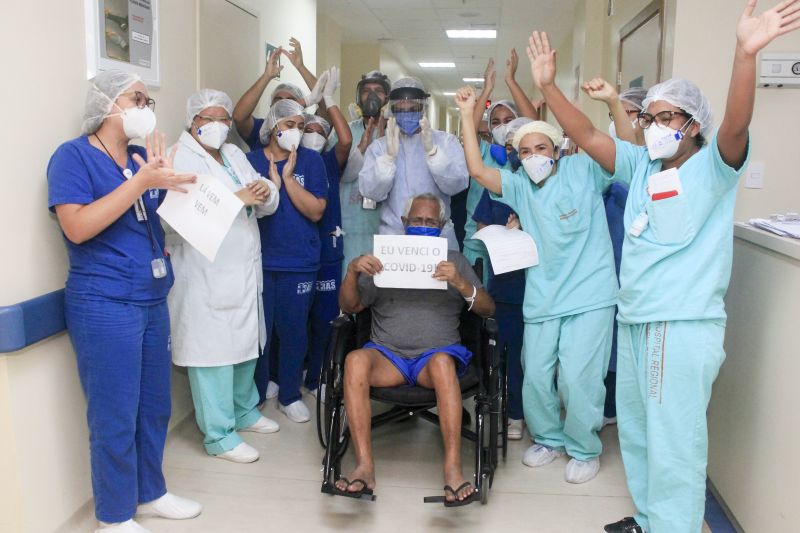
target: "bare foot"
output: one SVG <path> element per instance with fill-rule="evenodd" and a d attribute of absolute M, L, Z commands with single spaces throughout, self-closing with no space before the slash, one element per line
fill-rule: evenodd
<path fill-rule="evenodd" d="M 459 489 L 466 481 L 462 474 L 460 467 L 456 468 L 446 468 L 444 478 L 446 485 L 452 488 L 455 493 L 445 490 L 445 499 L 449 502 L 457 500 L 461 501 L 468 497 L 475 492 L 474 486 L 470 483 Z"/>
<path fill-rule="evenodd" d="M 359 465 L 347 476 L 342 477 L 335 482 L 335 486 L 341 491 L 357 492 L 367 488 L 374 489 L 376 484 L 373 465 Z M 366 486 L 361 482 L 356 480 L 362 480 L 366 482 Z"/>

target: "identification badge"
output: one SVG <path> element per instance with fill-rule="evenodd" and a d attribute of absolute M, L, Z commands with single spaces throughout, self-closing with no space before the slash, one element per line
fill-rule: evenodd
<path fill-rule="evenodd" d="M 378 207 L 376 201 L 365 197 L 362 200 L 362 208 L 365 209 L 370 210 L 374 210 Z"/>
<path fill-rule="evenodd" d="M 166 262 L 164 258 L 156 258 L 151 261 L 151 266 L 153 277 L 158 280 L 167 276 L 167 269 Z"/>
<path fill-rule="evenodd" d="M 682 184 L 680 179 L 678 170 L 673 168 L 648 176 L 648 186 L 647 191 L 653 201 L 661 200 L 682 194 Z"/>

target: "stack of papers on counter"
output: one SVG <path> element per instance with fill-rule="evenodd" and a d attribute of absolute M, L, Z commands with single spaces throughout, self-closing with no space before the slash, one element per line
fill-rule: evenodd
<path fill-rule="evenodd" d="M 800 239 L 800 221 L 783 221 L 781 222 L 768 219 L 758 218 L 749 219 L 749 224 L 753 226 L 784 237 L 789 237 L 797 239 Z"/>

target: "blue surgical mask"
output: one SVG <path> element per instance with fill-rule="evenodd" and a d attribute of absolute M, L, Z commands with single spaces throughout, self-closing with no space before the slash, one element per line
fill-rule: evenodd
<path fill-rule="evenodd" d="M 405 111 L 403 112 L 398 112 L 394 113 L 398 125 L 401 131 L 407 135 L 413 135 L 420 127 L 419 123 L 423 116 L 422 111 Z"/>
<path fill-rule="evenodd" d="M 494 161 L 501 166 L 503 166 L 507 163 L 508 159 L 508 155 L 506 150 L 504 146 L 500 146 L 496 144 L 490 144 L 490 154 Z"/>
<path fill-rule="evenodd" d="M 424 226 L 407 226 L 405 232 L 406 230 L 406 235 L 422 236 L 439 237 L 441 234 L 441 230 L 440 228 Z"/>
<path fill-rule="evenodd" d="M 516 172 L 522 164 L 517 151 L 518 150 L 512 149 L 508 156 L 508 160 L 510 164 L 512 171 Z"/>

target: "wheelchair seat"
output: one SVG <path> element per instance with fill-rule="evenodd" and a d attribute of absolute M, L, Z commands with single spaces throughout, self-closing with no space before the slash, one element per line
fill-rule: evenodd
<path fill-rule="evenodd" d="M 395 387 L 373 387 L 370 391 L 370 397 L 374 400 L 403 407 L 415 407 L 436 404 L 435 390 L 417 386 L 397 386 Z M 467 368 L 465 374 L 460 378 L 459 382 L 462 393 L 462 398 L 468 398 L 474 395 L 474 390 L 479 385 L 480 377 L 478 371 L 471 363 Z"/>

